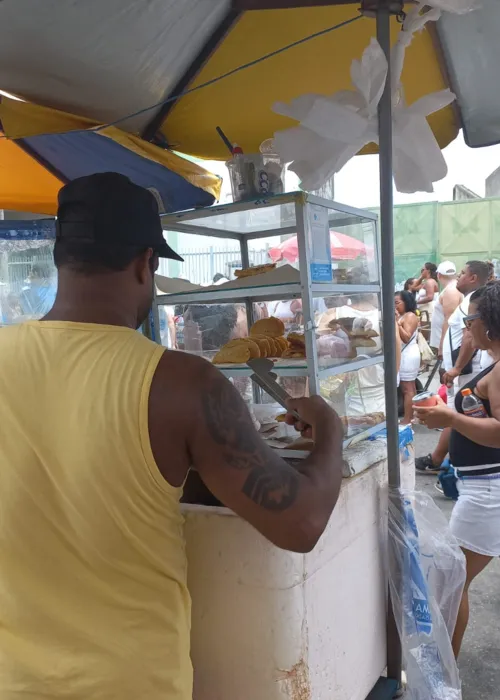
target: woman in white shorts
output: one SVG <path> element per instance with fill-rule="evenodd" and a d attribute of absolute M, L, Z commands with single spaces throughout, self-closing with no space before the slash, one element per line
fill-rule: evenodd
<path fill-rule="evenodd" d="M 455 412 L 442 402 L 435 408 L 415 410 L 417 417 L 431 429 L 451 427 L 450 450 L 450 461 L 457 469 L 459 497 L 452 514 L 450 525 L 452 531 L 465 553 L 467 565 L 467 578 L 453 639 L 454 654 L 458 656 L 469 615 L 468 589 L 472 581 L 488 564 L 492 558 L 500 556 L 500 310 L 500 282 L 494 282 L 477 290 L 471 297 L 467 316 L 463 318 L 466 328 L 466 332 L 471 332 L 475 348 L 488 352 L 493 358 L 494 363 L 475 376 L 464 388 L 469 388 L 481 401 L 485 410 L 485 417 L 472 417 L 464 415 L 462 407 L 463 395 L 459 392 L 455 398 Z"/>
<path fill-rule="evenodd" d="M 416 314 L 417 305 L 414 297 L 409 291 L 402 291 L 395 294 L 395 305 L 399 335 L 401 342 L 401 356 L 399 376 L 399 384 L 404 398 L 404 416 L 401 424 L 409 424 L 412 419 L 412 402 L 416 392 L 416 386 L 415 382 L 420 368 L 421 358 L 417 340 L 419 320 Z"/>

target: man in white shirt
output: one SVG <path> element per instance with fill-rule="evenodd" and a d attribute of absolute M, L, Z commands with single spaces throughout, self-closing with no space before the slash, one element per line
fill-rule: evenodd
<path fill-rule="evenodd" d="M 469 302 L 473 292 L 487 283 L 489 275 L 489 268 L 487 262 L 471 261 L 466 264 L 457 282 L 457 290 L 464 295 L 464 299 L 450 317 L 448 321 L 448 332 L 444 338 L 443 347 L 443 355 L 445 374 L 442 381 L 448 385 L 455 383 L 455 389 L 459 389 L 469 382 L 480 370 L 480 354 L 473 349 L 472 342 L 472 336 L 464 333 L 465 325 L 463 319 L 468 313 Z M 463 370 L 472 361 L 472 372 L 464 375 Z M 459 349 L 458 357 L 453 361 L 453 354 Z"/>
<path fill-rule="evenodd" d="M 431 326 L 430 344 L 437 352 L 439 358 L 442 359 L 443 353 L 444 338 L 448 332 L 448 322 L 450 317 L 456 309 L 463 299 L 463 295 L 457 288 L 456 267 L 454 263 L 450 261 L 444 261 L 438 266 L 437 271 L 438 280 L 441 288 L 441 292 L 435 303 Z"/>
<path fill-rule="evenodd" d="M 465 325 L 463 319 L 468 313 L 469 302 L 473 292 L 487 283 L 490 271 L 487 263 L 480 261 L 471 261 L 466 264 L 457 281 L 457 289 L 464 295 L 464 299 L 448 319 L 448 331 L 444 337 L 443 344 L 443 361 L 445 372 L 442 383 L 454 388 L 453 395 L 449 392 L 449 405 L 454 409 L 454 401 L 456 394 L 465 385 L 471 381 L 481 368 L 481 353 L 475 351 L 472 345 L 472 336 L 468 333 L 464 333 Z M 416 467 L 417 471 L 429 473 L 439 473 L 442 464 L 447 454 L 451 429 L 445 429 L 442 433 L 437 446 L 433 453 L 416 459 Z M 462 373 L 471 362 L 471 372 Z M 458 350 L 458 356 L 454 358 Z"/>

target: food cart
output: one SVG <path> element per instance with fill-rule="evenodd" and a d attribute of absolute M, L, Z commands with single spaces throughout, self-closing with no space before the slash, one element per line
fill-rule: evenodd
<path fill-rule="evenodd" d="M 387 599 L 384 565 L 387 524 L 387 444 L 385 436 L 385 409 L 383 337 L 380 308 L 379 238 L 376 215 L 302 192 L 296 192 L 250 201 L 165 215 L 163 222 L 165 230 L 238 241 L 243 269 L 249 266 L 252 241 L 259 240 L 275 246 L 290 236 L 297 236 L 299 255 L 297 265 L 282 264 L 253 276 L 239 278 L 216 286 L 203 287 L 181 279 L 158 277 L 157 285 L 163 292 L 156 297 L 156 310 L 167 304 L 184 317 L 184 336 L 190 318 L 196 318 L 185 348 L 215 362 L 222 345 L 250 329 L 263 303 L 271 316 L 279 301 L 300 300 L 300 317 L 286 321 L 288 338 L 304 333 L 305 357 L 274 357 L 274 370 L 284 388 L 295 395 L 322 394 L 344 419 L 344 486 L 328 527 L 313 553 L 302 555 L 279 550 L 225 507 L 196 503 L 184 503 L 190 591 L 193 599 L 192 644 L 196 700 L 272 698 L 313 698 L 317 700 L 365 700 L 387 666 L 385 639 Z M 248 403 L 263 437 L 287 459 L 295 460 L 307 456 L 307 449 L 296 450 L 291 438 L 274 419 L 283 410 L 249 380 L 252 370 L 244 363 L 222 362 L 216 366 L 236 385 Z M 403 484 L 410 489 L 414 485 L 413 434 L 408 427 L 399 434 Z M 336 260 L 330 245 L 330 233 L 351 234 L 359 243 L 351 259 Z M 212 332 L 226 308 L 244 311 L 246 323 L 224 334 Z"/>

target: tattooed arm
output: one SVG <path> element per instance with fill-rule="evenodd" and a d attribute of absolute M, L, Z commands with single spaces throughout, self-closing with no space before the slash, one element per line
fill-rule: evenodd
<path fill-rule="evenodd" d="M 342 479 L 342 425 L 337 415 L 318 397 L 296 401 L 294 405 L 306 422 L 313 426 L 315 446 L 309 459 L 305 460 L 299 472 L 290 466 L 270 449 L 256 432 L 246 406 L 232 384 L 209 364 L 202 368 L 193 417 L 194 432 L 188 438 L 188 447 L 193 464 L 206 484 L 218 499 L 245 519 L 277 546 L 294 551 L 310 551 L 315 545 L 325 528 L 337 499 Z"/>

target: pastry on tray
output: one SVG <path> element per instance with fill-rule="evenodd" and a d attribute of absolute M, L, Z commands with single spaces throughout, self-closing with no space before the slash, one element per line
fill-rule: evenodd
<path fill-rule="evenodd" d="M 354 329 L 351 331 L 346 331 L 349 338 L 359 338 L 357 337 L 366 338 L 374 338 L 379 337 L 379 333 L 372 329 Z"/>
<path fill-rule="evenodd" d="M 378 344 L 370 337 L 356 336 L 350 336 L 351 347 L 376 348 Z"/>
<path fill-rule="evenodd" d="M 351 330 L 353 329 L 354 317 L 342 317 L 340 318 L 335 320 L 335 324 L 336 323 L 341 326 L 346 330 Z"/>
<path fill-rule="evenodd" d="M 305 359 L 306 357 L 305 339 L 304 334 L 296 332 L 290 332 L 286 339 L 289 345 L 289 347 L 282 353 L 282 358 L 287 359 Z"/>
<path fill-rule="evenodd" d="M 250 336 L 231 340 L 222 347 L 211 362 L 215 364 L 230 363 L 234 364 L 245 363 L 250 359 L 259 358 L 273 358 L 290 357 L 286 354 L 290 349 L 290 345 L 287 339 L 283 336 L 284 326 L 281 320 L 272 317 L 257 321 L 251 328 Z M 305 357 L 305 348 L 300 344 L 295 346 L 294 352 L 299 357 Z"/>
<path fill-rule="evenodd" d="M 282 353 L 282 359 L 305 359 L 306 357 L 305 348 L 291 347 Z"/>
<path fill-rule="evenodd" d="M 271 316 L 271 317 L 258 320 L 254 323 L 250 329 L 250 336 L 261 335 L 273 337 L 284 336 L 285 328 L 283 322 L 278 318 Z"/>
<path fill-rule="evenodd" d="M 283 336 L 278 336 L 273 339 L 277 342 L 281 349 L 281 353 L 285 352 L 289 347 L 289 343 L 285 337 Z"/>
<path fill-rule="evenodd" d="M 266 273 L 271 271 L 276 268 L 276 263 L 271 263 L 269 264 L 265 264 L 242 269 L 237 269 L 234 271 L 235 277 L 239 279 L 258 275 Z"/>
<path fill-rule="evenodd" d="M 223 364 L 227 363 L 232 364 L 244 364 L 251 358 L 251 352 L 248 344 L 244 343 L 228 345 L 222 347 L 212 360 L 213 364 Z"/>
<path fill-rule="evenodd" d="M 254 340 L 250 338 L 241 338 L 237 339 L 234 339 L 230 341 L 223 346 L 224 348 L 233 347 L 239 345 L 243 343 L 247 345 L 250 351 L 250 357 L 251 359 L 263 357 L 258 343 Z"/>
<path fill-rule="evenodd" d="M 255 336 L 251 338 L 259 347 L 261 353 L 261 357 L 269 358 L 273 356 L 272 353 L 272 348 L 269 339 L 265 336 Z"/>
<path fill-rule="evenodd" d="M 305 348 L 305 337 L 303 333 L 294 332 L 290 332 L 287 337 L 287 339 L 291 346 L 296 346 L 300 347 Z"/>

